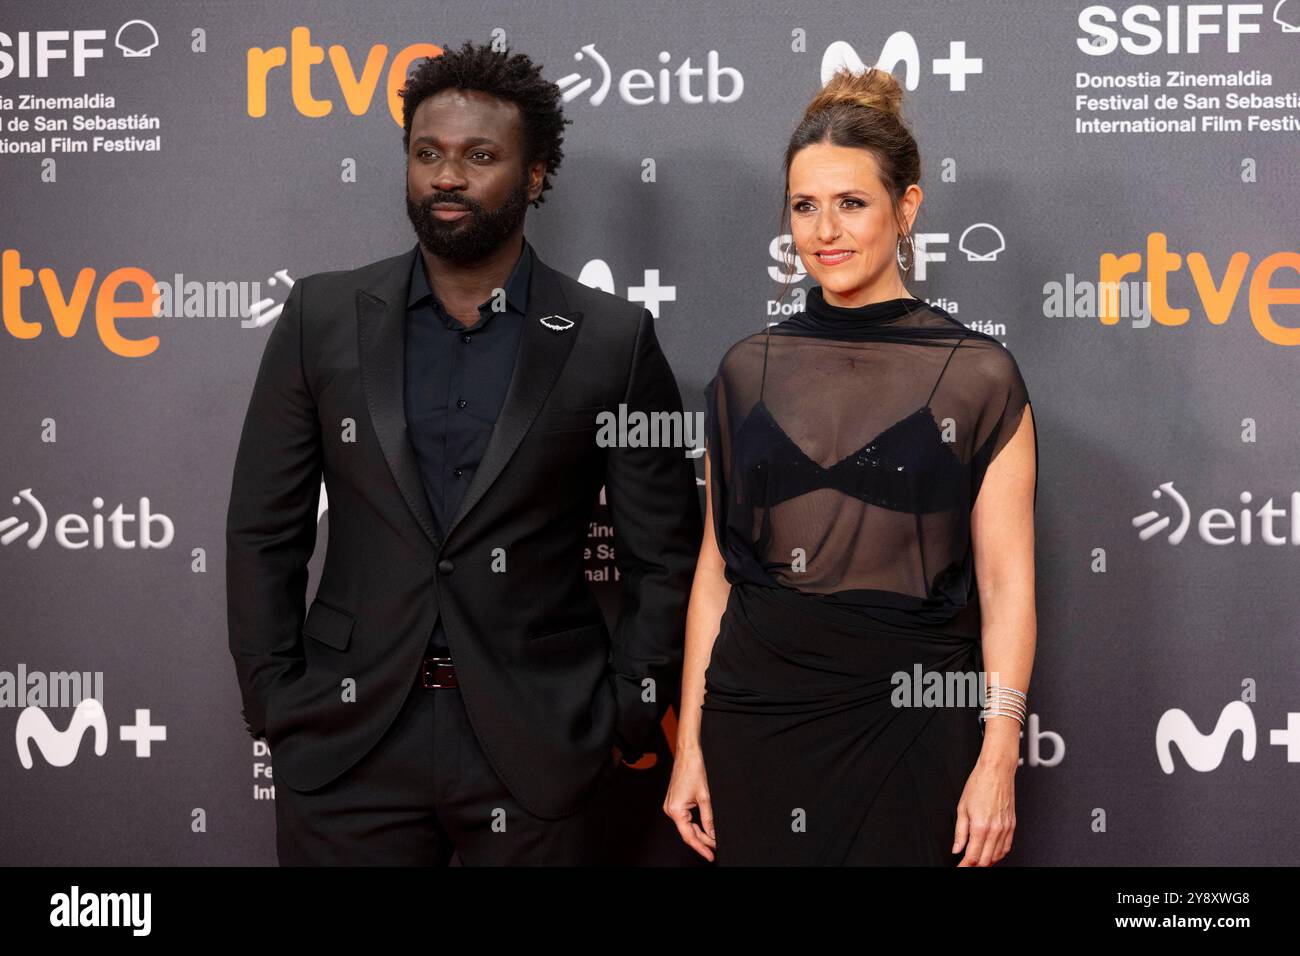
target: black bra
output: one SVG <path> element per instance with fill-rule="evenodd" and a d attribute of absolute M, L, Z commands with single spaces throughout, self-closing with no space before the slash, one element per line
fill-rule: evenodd
<path fill-rule="evenodd" d="M 859 449 L 825 468 L 809 457 L 775 419 L 763 398 L 770 341 L 770 325 L 765 338 L 759 397 L 736 432 L 733 473 L 739 481 L 739 494 L 748 506 L 766 508 L 816 490 L 831 488 L 879 507 L 916 515 L 968 507 L 969 471 L 942 436 L 929 404 L 961 340 L 954 344 L 928 396 L 926 404 L 886 428 Z M 764 533 L 769 523 L 764 515 Z"/>
<path fill-rule="evenodd" d="M 759 399 L 737 432 L 735 472 L 747 505 L 766 508 L 822 488 L 833 488 L 868 503 L 899 512 L 918 514 L 960 508 L 966 503 L 968 472 L 940 431 L 928 403 L 887 428 L 861 448 L 826 468 L 814 461 L 784 431 L 763 400 Z"/>

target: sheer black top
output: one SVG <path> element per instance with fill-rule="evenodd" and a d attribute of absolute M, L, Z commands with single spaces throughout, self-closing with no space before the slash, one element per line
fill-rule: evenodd
<path fill-rule="evenodd" d="M 988 466 L 1015 433 L 1030 398 L 1016 362 L 1003 344 L 954 320 L 944 310 L 907 297 L 850 309 L 829 305 L 818 285 L 809 291 L 806 311 L 740 341 L 728 350 L 705 391 L 714 529 L 729 581 L 788 588 L 895 623 L 960 624 L 958 629 L 978 637 L 978 616 L 969 517 Z"/>

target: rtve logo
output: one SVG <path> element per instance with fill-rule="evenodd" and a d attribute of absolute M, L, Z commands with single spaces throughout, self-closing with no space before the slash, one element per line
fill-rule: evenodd
<path fill-rule="evenodd" d="M 42 323 L 24 318 L 22 295 L 24 288 L 34 286 L 38 277 L 42 294 L 56 330 L 62 338 L 71 338 L 79 331 L 95 284 L 96 272 L 90 268 L 81 268 L 69 293 L 65 291 L 56 272 L 47 267 L 36 272 L 22 266 L 21 255 L 17 249 L 5 249 L 0 255 L 0 312 L 5 330 L 15 339 L 26 340 L 38 337 L 44 331 Z M 155 280 L 146 270 L 123 266 L 104 275 L 94 299 L 94 322 L 101 342 L 111 352 L 121 357 L 137 358 L 149 355 L 157 349 L 160 341 L 157 335 L 135 338 L 127 338 L 117 326 L 120 319 L 155 318 L 154 307 L 158 298 L 153 292 Z M 118 291 L 124 287 L 129 294 L 132 286 L 139 290 L 140 298 L 118 299 Z"/>
<path fill-rule="evenodd" d="M 388 61 L 389 48 L 383 44 L 375 44 L 368 50 L 359 73 L 345 47 L 335 44 L 326 49 L 312 43 L 310 29 L 304 25 L 292 28 L 289 47 L 250 48 L 247 53 L 247 114 L 256 118 L 266 116 L 268 89 L 272 72 L 288 65 L 292 103 L 299 114 L 312 118 L 321 118 L 332 112 L 334 100 L 317 98 L 312 87 L 313 67 L 323 63 L 328 52 L 330 71 L 346 106 L 353 115 L 360 116 L 369 112 L 382 73 L 384 80 L 386 102 L 391 116 L 398 126 L 402 126 L 402 100 L 398 93 L 405 84 L 408 71 L 415 60 L 441 56 L 443 48 L 431 43 L 416 43 L 401 49 Z"/>
<path fill-rule="evenodd" d="M 1300 275 L 1300 252 L 1280 251 L 1268 255 L 1252 267 L 1249 253 L 1238 251 L 1232 254 L 1221 279 L 1216 279 L 1203 253 L 1187 252 L 1186 260 L 1204 315 L 1216 327 L 1226 322 L 1238 298 L 1248 272 L 1247 304 L 1251 320 L 1258 333 L 1272 344 L 1290 346 L 1300 345 L 1300 328 L 1280 325 L 1269 307 L 1280 304 L 1300 305 L 1300 287 L 1275 287 L 1272 283 L 1275 273 L 1285 268 Z M 1158 232 L 1148 234 L 1145 260 L 1142 252 L 1102 253 L 1099 262 L 1099 278 L 1103 288 L 1118 289 L 1124 276 L 1144 274 L 1149 290 L 1149 306 L 1152 317 L 1163 326 L 1182 326 L 1190 319 L 1191 309 L 1173 307 L 1168 301 L 1168 276 L 1182 269 L 1183 256 L 1169 251 L 1167 235 Z M 1102 325 L 1116 325 L 1119 321 L 1119 295 L 1100 295 L 1098 314 Z"/>

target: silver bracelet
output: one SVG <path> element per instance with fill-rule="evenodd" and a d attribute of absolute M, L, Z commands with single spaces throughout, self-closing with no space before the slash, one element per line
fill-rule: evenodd
<path fill-rule="evenodd" d="M 988 704 L 980 711 L 979 720 L 984 721 L 993 716 L 1005 716 L 1015 718 L 1023 727 L 1027 712 L 1027 696 L 1017 689 L 1000 685 L 987 688 L 986 700 Z"/>

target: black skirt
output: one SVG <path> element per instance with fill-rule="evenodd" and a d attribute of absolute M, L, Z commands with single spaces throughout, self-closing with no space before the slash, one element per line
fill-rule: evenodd
<path fill-rule="evenodd" d="M 933 629 L 894 627 L 791 589 L 734 582 L 707 669 L 700 744 L 714 813 L 717 865 L 956 865 L 965 853 L 952 854 L 959 799 L 982 745 L 978 700 L 968 696 L 966 706 L 899 706 L 896 674 L 976 672 L 981 660 L 978 641 Z"/>

